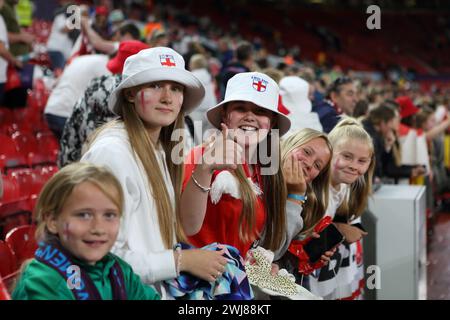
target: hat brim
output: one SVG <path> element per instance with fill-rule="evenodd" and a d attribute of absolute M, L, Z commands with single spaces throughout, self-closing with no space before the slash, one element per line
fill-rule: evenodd
<path fill-rule="evenodd" d="M 279 130 L 280 137 L 289 131 L 291 124 L 291 122 L 289 118 L 280 112 L 268 109 L 256 103 L 250 99 L 241 98 L 235 98 L 231 97 L 211 108 L 207 112 L 207 117 L 210 123 L 215 127 L 220 130 L 222 121 L 222 112 L 224 105 L 230 102 L 235 101 L 244 101 L 254 103 L 260 107 L 270 111 L 274 113 L 277 117 L 277 126 L 276 126 Z"/>
<path fill-rule="evenodd" d="M 166 67 L 162 68 L 153 68 L 147 69 L 126 78 L 119 84 L 111 94 L 108 105 L 109 109 L 115 114 L 120 115 L 119 104 L 121 101 L 120 96 L 123 89 L 137 86 L 148 83 L 160 81 L 172 81 L 184 85 L 184 95 L 182 107 L 182 111 L 186 114 L 190 113 L 194 109 L 201 103 L 205 95 L 205 91 L 204 87 L 198 78 L 197 78 L 187 70 L 176 68 L 169 68 Z"/>

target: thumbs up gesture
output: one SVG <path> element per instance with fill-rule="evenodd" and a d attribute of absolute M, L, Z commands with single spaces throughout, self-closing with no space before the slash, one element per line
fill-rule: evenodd
<path fill-rule="evenodd" d="M 235 170 L 238 164 L 244 163 L 244 155 L 242 147 L 235 142 L 229 135 L 229 128 L 223 122 L 221 125 L 221 134 L 216 134 L 212 136 L 206 144 L 203 157 L 203 166 L 206 166 L 211 172 L 217 170 Z"/>

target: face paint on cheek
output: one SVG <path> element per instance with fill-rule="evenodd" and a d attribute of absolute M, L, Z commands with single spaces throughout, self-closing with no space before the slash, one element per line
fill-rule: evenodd
<path fill-rule="evenodd" d="M 145 99 L 145 95 L 144 90 L 141 90 L 140 94 L 141 98 L 141 105 L 142 111 L 145 111 L 146 105 Z"/>
<path fill-rule="evenodd" d="M 69 222 L 65 223 L 63 230 L 63 235 L 62 235 L 64 240 L 67 241 L 69 240 L 70 233 L 69 228 L 69 223 L 67 223 Z"/>

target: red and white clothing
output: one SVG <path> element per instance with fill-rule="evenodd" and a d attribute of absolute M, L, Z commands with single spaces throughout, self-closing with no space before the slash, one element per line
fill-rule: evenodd
<path fill-rule="evenodd" d="M 339 299 L 348 300 L 362 299 L 362 290 L 364 286 L 364 271 L 362 255 L 362 240 L 351 244 L 345 243 L 340 245 L 328 264 L 322 268 L 314 271 L 309 277 L 310 291 L 314 294 L 320 296 L 326 300 L 335 300 Z M 337 190 L 330 186 L 329 203 L 326 212 L 326 216 L 334 217 L 337 210 L 344 200 L 346 200 L 349 194 L 349 185 L 341 184 L 339 190 Z M 360 217 L 351 222 L 354 223 L 360 222 Z"/>
<path fill-rule="evenodd" d="M 259 239 L 263 231 L 266 220 L 266 215 L 265 202 L 262 196 L 263 189 L 259 165 L 253 167 L 254 175 L 250 174 L 248 164 L 243 164 L 244 171 L 252 186 L 257 196 L 257 203 L 255 207 L 255 229 L 249 241 L 244 241 L 239 237 L 240 223 L 240 217 L 242 213 L 243 205 L 240 193 L 239 183 L 236 177 L 228 170 L 218 170 L 213 173 L 211 189 L 207 202 L 207 206 L 204 220 L 201 229 L 196 235 L 189 237 L 189 241 L 196 247 L 202 247 L 211 243 L 216 242 L 223 244 L 227 244 L 237 248 L 240 252 L 241 256 L 245 257 L 246 254 L 255 240 Z M 204 150 L 202 147 L 195 147 L 189 154 L 185 163 L 185 178 L 183 184 L 183 190 L 191 177 L 192 173 L 195 168 L 195 163 L 199 163 L 197 160 L 201 158 Z"/>

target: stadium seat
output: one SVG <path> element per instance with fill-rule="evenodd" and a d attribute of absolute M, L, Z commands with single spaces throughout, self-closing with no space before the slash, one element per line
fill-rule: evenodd
<path fill-rule="evenodd" d="M 0 125 L 2 126 L 7 125 L 13 123 L 14 119 L 13 113 L 11 109 L 3 108 L 5 107 L 0 107 Z"/>
<path fill-rule="evenodd" d="M 17 267 L 17 262 L 15 256 L 13 252 L 7 243 L 1 240 L 0 241 L 0 277 L 4 278 L 5 277 L 11 274 L 16 271 Z"/>
<path fill-rule="evenodd" d="M 37 151 L 37 144 L 36 137 L 32 133 L 26 132 L 15 132 L 11 137 L 15 144 L 18 151 L 27 158 L 27 162 L 30 167 L 35 163 L 39 163 L 39 155 Z"/>
<path fill-rule="evenodd" d="M 0 201 L 0 206 L 3 204 L 14 202 L 20 200 L 21 195 L 20 191 L 20 187 L 16 177 L 12 175 L 8 174 L 6 175 L 2 175 L 3 185 L 3 196 Z"/>
<path fill-rule="evenodd" d="M 25 225 L 17 227 L 12 230 L 6 235 L 5 242 L 8 244 L 16 258 L 17 268 L 19 268 L 24 261 L 34 257 L 34 253 L 38 247 L 37 242 L 35 239 L 35 233 L 36 227 L 33 225 Z"/>
<path fill-rule="evenodd" d="M 38 148 L 39 153 L 42 155 L 43 159 L 46 163 L 56 163 L 59 150 L 59 142 L 50 130 L 45 132 L 39 132 L 36 136 Z"/>
<path fill-rule="evenodd" d="M 4 172 L 8 168 L 18 167 L 23 166 L 21 167 L 27 166 L 27 162 L 25 156 L 19 153 L 12 138 L 4 134 L 0 134 L 0 169 Z"/>
<path fill-rule="evenodd" d="M 1 275 L 0 277 L 0 300 L 11 300 L 11 298 L 8 292 L 7 287 L 3 281 Z"/>

